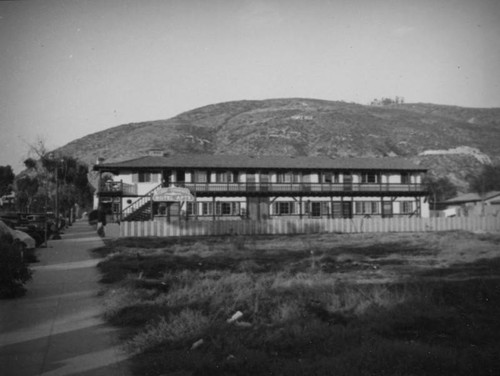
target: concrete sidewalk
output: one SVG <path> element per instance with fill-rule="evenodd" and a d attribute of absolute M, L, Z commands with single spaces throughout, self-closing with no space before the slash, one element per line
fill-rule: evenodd
<path fill-rule="evenodd" d="M 95 266 L 100 261 L 91 255 L 90 250 L 104 244 L 87 222 L 77 222 L 62 235 L 62 240 L 50 240 L 48 248 L 37 249 L 39 262 L 31 265 L 34 272 L 33 279 L 27 286 L 28 292 L 24 297 L 12 300 L 0 300 L 0 376 L 32 376 L 87 375 L 126 376 L 130 375 L 127 357 L 121 350 L 117 330 L 107 325 L 102 318 L 102 298 L 98 297 L 100 287 L 98 283 L 99 275 Z"/>

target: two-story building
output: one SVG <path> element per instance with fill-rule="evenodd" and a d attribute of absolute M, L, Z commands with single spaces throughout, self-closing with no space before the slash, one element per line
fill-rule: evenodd
<path fill-rule="evenodd" d="M 156 150 L 141 158 L 113 163 L 99 163 L 93 167 L 100 175 L 99 188 L 96 193 L 96 206 L 100 205 L 120 220 L 169 220 L 262 219 L 293 216 L 303 218 L 350 218 L 354 216 L 408 216 L 429 217 L 427 193 L 422 185 L 422 175 L 426 170 L 406 160 L 399 158 L 353 158 L 252 156 L 232 155 L 166 155 Z"/>

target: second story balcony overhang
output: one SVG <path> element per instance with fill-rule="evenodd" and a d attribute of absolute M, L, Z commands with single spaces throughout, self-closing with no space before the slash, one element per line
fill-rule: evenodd
<path fill-rule="evenodd" d="M 186 187 L 190 192 L 199 196 L 225 195 L 232 196 L 240 195 L 249 196 L 270 196 L 283 195 L 306 196 L 326 196 L 333 195 L 344 196 L 381 194 L 396 195 L 421 195 L 426 193 L 425 188 L 420 184 L 397 184 L 393 183 L 377 184 L 355 183 L 348 184 L 338 183 L 179 183 L 175 186 Z"/>
<path fill-rule="evenodd" d="M 168 186 L 182 187 L 187 188 L 193 194 L 200 196 L 268 196 L 284 195 L 305 196 L 327 196 L 331 195 L 344 196 L 353 196 L 382 195 L 421 195 L 426 194 L 425 187 L 421 184 L 378 183 L 380 184 L 360 183 L 352 183 L 348 184 L 340 183 L 252 183 L 248 182 L 244 183 L 186 183 L 178 182 Z M 121 182 L 106 182 L 101 184 L 99 191 L 100 196 L 138 196 L 137 184 L 128 184 Z"/>

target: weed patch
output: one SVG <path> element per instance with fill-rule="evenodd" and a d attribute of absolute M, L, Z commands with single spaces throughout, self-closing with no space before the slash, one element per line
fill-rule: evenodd
<path fill-rule="evenodd" d="M 500 351 L 500 279 L 500 261 L 494 257 L 497 238 L 453 232 L 447 234 L 415 235 L 348 237 L 325 235 L 298 237 L 257 237 L 253 239 L 240 238 L 152 239 L 142 248 L 139 239 L 124 239 L 112 245 L 105 260 L 100 265 L 104 281 L 111 283 L 106 296 L 108 321 L 130 330 L 126 348 L 134 355 L 134 372 L 143 376 L 183 372 L 194 375 L 404 375 L 500 375 L 500 362 L 497 355 Z M 477 245 L 491 253 L 488 258 L 459 263 L 454 259 L 453 248 L 461 252 L 467 249 L 465 245 Z M 387 280 L 397 272 L 399 278 Z"/>

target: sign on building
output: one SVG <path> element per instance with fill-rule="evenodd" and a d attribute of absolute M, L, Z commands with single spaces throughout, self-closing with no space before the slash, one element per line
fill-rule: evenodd
<path fill-rule="evenodd" d="M 194 197 L 191 193 L 188 188 L 172 187 L 166 188 L 160 188 L 153 196 L 153 201 L 158 201 L 162 202 L 169 201 L 181 202 L 188 201 L 194 201 Z"/>

